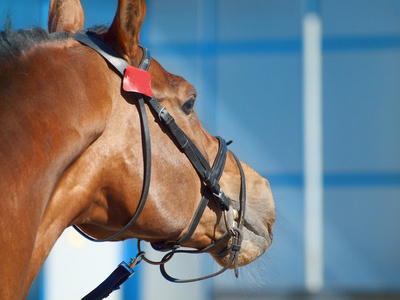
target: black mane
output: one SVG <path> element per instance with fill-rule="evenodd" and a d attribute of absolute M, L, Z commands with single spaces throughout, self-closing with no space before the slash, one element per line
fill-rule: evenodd
<path fill-rule="evenodd" d="M 4 31 L 0 31 L 0 64 L 7 60 L 18 57 L 24 52 L 28 50 L 45 42 L 53 41 L 57 41 L 64 40 L 72 36 L 70 33 L 64 32 L 58 32 L 50 34 L 45 30 L 38 27 L 15 31 L 12 29 L 11 22 L 7 21 L 6 22 Z M 107 27 L 103 26 L 96 26 L 82 32 L 90 31 L 98 33 L 106 32 Z"/>
<path fill-rule="evenodd" d="M 42 43 L 53 40 L 59 40 L 64 39 L 68 36 L 60 36 L 62 35 L 53 36 L 47 33 L 44 29 L 40 28 L 32 28 L 24 30 L 20 30 L 14 31 L 10 26 L 6 26 L 5 30 L 0 32 L 0 63 L 6 60 L 17 57 L 22 53 Z"/>

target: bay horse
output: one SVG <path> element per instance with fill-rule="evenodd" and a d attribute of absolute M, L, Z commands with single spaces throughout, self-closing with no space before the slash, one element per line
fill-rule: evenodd
<path fill-rule="evenodd" d="M 82 30 L 84 16 L 79 0 L 51 0 L 49 15 L 49 33 L 39 29 L 14 31 L 7 29 L 0 33 L 0 177 L 0 299 L 20 299 L 25 297 L 30 286 L 56 241 L 67 227 L 75 225 L 91 237 L 105 239 L 121 231 L 136 212 L 142 195 L 146 165 L 143 127 L 138 104 L 139 94 L 125 92 L 121 87 L 121 75 L 97 52 L 79 42 L 71 35 Z M 145 108 L 151 145 L 151 178 L 145 205 L 135 223 L 112 240 L 117 241 L 133 238 L 161 244 L 167 244 L 181 239 L 189 229 L 191 221 L 206 189 L 204 180 L 183 151 L 178 148 L 172 134 L 160 120 L 160 116 L 167 111 L 207 163 L 211 165 L 219 154 L 221 140 L 212 136 L 200 125 L 194 110 L 197 90 L 181 77 L 168 73 L 156 60 L 152 60 L 148 72 L 151 76 L 151 94 L 163 108 L 158 115 L 152 111 L 147 99 Z M 248 264 L 265 252 L 272 242 L 272 230 L 275 220 L 274 202 L 268 181 L 242 162 L 237 161 L 231 151 L 226 151 L 226 158 L 217 182 L 230 202 L 224 212 L 216 201 L 208 202 L 194 232 L 183 242 L 183 246 L 199 249 L 204 249 L 221 238 L 238 219 L 234 211 L 244 211 L 242 244 L 236 263 L 240 266 Z M 116 51 L 130 66 L 137 67 L 145 54 L 139 43 L 139 37 L 146 10 L 145 2 L 140 0 L 119 0 L 116 14 L 110 29 L 92 34 L 95 38 Z M 208 252 L 221 265 L 227 264 L 229 254 L 223 251 L 233 242 L 230 237 Z M 246 207 L 240 207 L 244 180 L 247 198 Z M 62 31 L 66 34 L 53 35 Z"/>

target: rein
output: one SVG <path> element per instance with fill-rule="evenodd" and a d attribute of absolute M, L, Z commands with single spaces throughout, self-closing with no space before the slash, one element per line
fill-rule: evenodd
<path fill-rule="evenodd" d="M 245 176 L 240 162 L 231 151 L 239 170 L 241 179 L 240 202 L 239 214 L 232 206 L 232 210 L 239 215 L 235 218 L 231 228 L 227 227 L 227 232 L 212 244 L 200 250 L 183 250 L 179 248 L 189 240 L 195 231 L 205 210 L 212 197 L 224 214 L 225 222 L 231 205 L 230 200 L 226 197 L 219 184 L 225 165 L 227 154 L 227 143 L 220 137 L 216 137 L 220 143 L 217 155 L 212 167 L 191 140 L 176 123 L 174 119 L 153 95 L 150 89 L 151 75 L 147 72 L 151 63 L 151 57 L 148 49 L 140 46 L 143 51 L 143 57 L 138 68 L 132 67 L 115 51 L 107 45 L 95 38 L 90 31 L 86 34 L 78 33 L 71 36 L 76 40 L 98 52 L 105 60 L 109 62 L 123 78 L 123 87 L 125 91 L 135 92 L 138 103 L 144 141 L 144 176 L 142 192 L 136 212 L 122 230 L 105 239 L 98 239 L 87 234 L 75 224 L 74 228 L 81 234 L 92 241 L 98 242 L 109 241 L 118 237 L 128 230 L 137 220 L 145 204 L 149 191 L 151 172 L 151 153 L 150 134 L 145 104 L 159 117 L 160 125 L 167 127 L 174 141 L 179 149 L 184 152 L 195 169 L 205 187 L 201 200 L 187 231 L 178 241 L 169 243 L 150 243 L 155 250 L 167 252 L 160 262 L 155 262 L 148 259 L 140 247 L 141 240 L 138 240 L 138 255 L 128 263 L 122 262 L 112 274 L 100 285 L 82 299 L 102 299 L 115 290 L 134 273 L 133 268 L 143 260 L 151 264 L 160 266 L 160 270 L 165 279 L 174 282 L 192 282 L 209 278 L 219 275 L 234 264 L 235 274 L 238 278 L 238 259 L 243 237 L 242 232 L 244 221 L 246 198 Z M 164 265 L 177 253 L 191 253 L 195 254 L 208 252 L 229 238 L 232 244 L 214 256 L 221 257 L 230 254 L 227 264 L 218 272 L 202 277 L 190 279 L 178 279 L 168 275 Z M 142 87 L 137 88 L 131 77 L 131 73 L 143 77 L 133 79 L 142 81 L 148 79 L 146 92 Z"/>

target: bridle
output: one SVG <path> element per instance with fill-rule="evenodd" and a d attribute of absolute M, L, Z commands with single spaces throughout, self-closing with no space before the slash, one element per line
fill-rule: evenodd
<path fill-rule="evenodd" d="M 79 33 L 73 35 L 74 39 L 98 52 L 123 78 L 123 87 L 126 91 L 135 92 L 136 95 L 144 140 L 144 176 L 142 192 L 136 212 L 122 230 L 107 238 L 97 239 L 87 234 L 77 226 L 74 226 L 77 231 L 89 240 L 97 242 L 110 241 L 120 236 L 134 224 L 142 211 L 149 193 L 151 168 L 151 156 L 150 133 L 146 111 L 145 103 L 150 107 L 151 111 L 158 116 L 160 125 L 167 127 L 171 137 L 177 146 L 187 157 L 197 172 L 204 187 L 201 200 L 186 233 L 178 241 L 167 243 L 150 243 L 155 250 L 167 252 L 161 261 L 155 262 L 147 259 L 140 247 L 140 239 L 138 243 L 138 255 L 127 265 L 129 270 L 143 260 L 149 263 L 160 265 L 161 274 L 168 280 L 175 282 L 191 282 L 213 277 L 222 273 L 234 264 L 235 273 L 238 277 L 238 259 L 243 237 L 242 233 L 246 202 L 246 193 L 245 176 L 240 162 L 235 155 L 231 152 L 237 164 L 241 179 L 240 202 L 239 211 L 235 217 L 231 228 L 227 224 L 227 213 L 230 209 L 235 210 L 219 184 L 225 165 L 227 154 L 227 143 L 220 137 L 216 137 L 220 143 L 217 155 L 211 167 L 205 158 L 190 139 L 176 123 L 174 119 L 168 112 L 156 99 L 151 92 L 141 92 L 141 88 L 135 87 L 135 81 L 139 78 L 129 78 L 132 74 L 149 78 L 148 87 L 150 87 L 151 75 L 147 72 L 151 63 L 151 57 L 149 51 L 145 48 L 140 46 L 143 51 L 143 56 L 138 68 L 132 67 L 115 51 L 107 45 L 95 38 L 90 31 L 85 34 Z M 214 250 L 219 244 L 231 238 L 230 245 L 214 256 L 222 256 L 230 255 L 226 266 L 216 273 L 202 277 L 191 279 L 177 279 L 168 275 L 165 269 L 165 265 L 176 253 L 204 253 Z M 214 199 L 224 215 L 227 231 L 220 238 L 210 245 L 200 250 L 184 250 L 179 248 L 190 239 L 197 227 L 210 199 Z M 133 270 L 129 275 L 133 274 Z"/>

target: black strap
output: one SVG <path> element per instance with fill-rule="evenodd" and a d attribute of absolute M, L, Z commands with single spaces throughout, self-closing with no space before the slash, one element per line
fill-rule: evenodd
<path fill-rule="evenodd" d="M 106 44 L 94 37 L 94 33 L 89 31 L 85 34 L 81 33 L 75 33 L 72 37 L 80 43 L 89 47 L 96 51 L 98 53 L 116 69 L 121 76 L 124 76 L 126 67 L 130 64 L 123 58 L 113 49 Z M 143 51 L 143 56 L 139 68 L 147 71 L 151 63 L 151 57 L 148 49 L 140 45 L 139 46 Z"/>
<path fill-rule="evenodd" d="M 93 36 L 87 34 L 79 33 L 75 33 L 72 37 L 81 43 L 91 48 L 101 55 L 108 62 L 123 76 L 125 72 L 125 70 L 128 65 L 127 61 L 122 58 L 117 52 L 110 47 Z"/>

